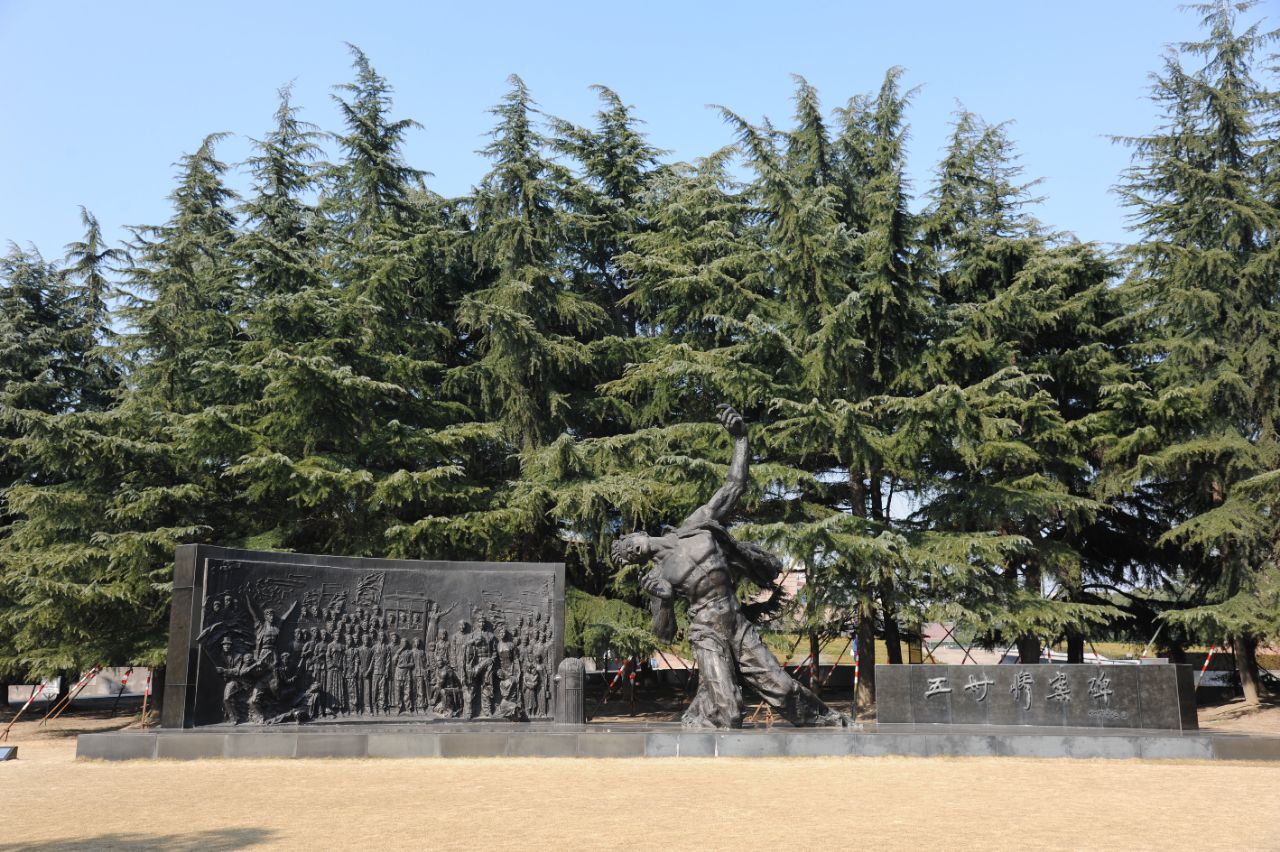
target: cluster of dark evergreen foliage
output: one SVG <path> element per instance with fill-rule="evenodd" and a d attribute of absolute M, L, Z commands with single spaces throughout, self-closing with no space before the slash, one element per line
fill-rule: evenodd
<path fill-rule="evenodd" d="M 725 108 L 731 144 L 692 163 L 668 163 L 620 97 L 606 87 L 592 128 L 543 116 L 518 77 L 493 113 L 488 172 L 466 198 L 442 198 L 401 153 L 414 121 L 395 117 L 388 82 L 353 48 L 355 79 L 335 90 L 345 125 L 332 135 L 305 123 L 284 89 L 274 121 L 242 168 L 247 191 L 233 192 L 213 134 L 180 163 L 169 222 L 134 229 L 128 245 L 107 246 L 93 217 L 59 262 L 12 246 L 0 272 L 0 676 L 36 676 L 98 663 L 162 663 L 173 546 L 188 542 L 388 557 L 567 560 L 578 644 L 645 645 L 637 578 L 608 563 L 609 543 L 622 532 L 676 522 L 718 486 L 730 446 L 712 417 L 716 403 L 731 402 L 748 417 L 758 458 L 738 531 L 785 554 L 808 583 L 785 623 L 814 636 L 856 630 L 869 675 L 874 634 L 895 641 L 927 620 L 959 621 L 991 646 L 1017 642 L 1026 659 L 1064 637 L 1074 659 L 1109 624 L 1160 632 L 1163 648 L 1230 637 L 1250 696 L 1257 698 L 1255 646 L 1280 632 L 1280 573 L 1276 561 L 1280 459 L 1280 108 L 1257 68 L 1274 34 L 1242 26 L 1234 4 L 1205 7 L 1205 40 L 1174 49 L 1152 81 L 1162 125 L 1132 140 L 1133 164 L 1118 186 L 1133 215 L 1136 242 L 1117 253 L 1047 229 L 1033 218 L 1007 129 L 962 112 L 928 193 L 915 205 L 904 177 L 909 92 L 893 68 L 877 90 L 826 113 L 811 85 L 798 77 L 791 125 L 753 124 Z"/>

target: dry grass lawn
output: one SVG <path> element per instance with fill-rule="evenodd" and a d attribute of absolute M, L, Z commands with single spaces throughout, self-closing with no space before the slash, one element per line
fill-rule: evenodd
<path fill-rule="evenodd" d="M 220 849 L 557 849 L 735 849 L 1138 849 L 1280 849 L 1280 767 L 1274 764 L 1003 759 L 912 759 L 908 758 L 575 760 L 571 759 L 375 760 L 265 760 L 103 763 L 74 761 L 74 733 L 120 722 L 67 718 L 45 732 L 24 721 L 13 732 L 21 760 L 0 764 L 0 850 L 159 848 L 207 852 Z M 1230 807 L 1228 795 L 1250 805 Z"/>

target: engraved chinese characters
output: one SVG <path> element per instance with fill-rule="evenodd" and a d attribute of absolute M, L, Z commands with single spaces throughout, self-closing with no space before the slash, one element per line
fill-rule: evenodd
<path fill-rule="evenodd" d="M 269 724 L 290 722 L 449 719 L 497 719 L 520 721 L 550 717 L 554 667 L 560 659 L 557 619 L 563 618 L 562 571 L 558 566 L 491 563 L 445 563 L 458 569 L 413 569 L 441 563 L 397 563 L 386 560 L 339 560 L 390 566 L 383 570 L 355 570 L 345 565 L 298 565 L 274 560 L 296 558 L 273 554 L 271 559 L 206 559 L 204 566 L 204 593 L 199 617 L 202 627 L 192 644 L 200 650 L 194 723 Z M 212 709 L 212 683 L 217 683 L 217 713 Z"/>
<path fill-rule="evenodd" d="M 1008 692 L 1016 699 L 1023 701 L 1023 710 L 1030 710 L 1035 684 L 1035 674 L 1029 670 L 1019 670 L 1014 675 Z M 1047 701 L 1070 701 L 1072 691 L 1066 672 L 1058 671 L 1048 678 Z M 971 694 L 974 701 L 981 702 L 986 700 L 988 688 L 996 682 L 990 678 L 977 679 L 972 673 L 963 687 L 963 691 Z M 948 685 L 949 677 L 929 677 L 923 698 L 953 692 Z M 1112 692 L 1104 687 L 1111 681 L 1104 674 L 1090 679 L 1090 697 L 1108 700 Z M 1094 683 L 1103 683 L 1102 689 L 1094 689 Z"/>
<path fill-rule="evenodd" d="M 877 666 L 877 716 L 880 723 L 1055 726 L 1062 727 L 1131 727 L 1181 729 L 1196 728 L 1193 686 L 1188 668 L 1172 665 L 1016 664 L 1012 665 L 943 665 Z"/>

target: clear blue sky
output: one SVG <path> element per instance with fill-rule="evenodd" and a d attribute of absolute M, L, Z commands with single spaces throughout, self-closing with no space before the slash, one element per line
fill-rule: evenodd
<path fill-rule="evenodd" d="M 1142 133 L 1154 127 L 1146 75 L 1159 68 L 1165 44 L 1198 36 L 1197 18 L 1165 0 L 829 3 L 586 2 L 205 2 L 127 3 L 0 0 L 0 79 L 7 80 L 5 131 L 0 134 L 0 241 L 33 242 L 51 259 L 81 233 L 77 204 L 93 210 L 109 236 L 122 237 L 124 224 L 158 224 L 168 217 L 174 162 L 215 130 L 237 134 L 218 148 L 222 159 L 235 163 L 270 126 L 278 87 L 292 80 L 303 117 L 330 131 L 340 129 L 330 87 L 352 77 L 345 40 L 360 46 L 395 88 L 396 115 L 421 121 L 406 150 L 410 164 L 435 173 L 430 186 L 446 195 L 464 194 L 485 172 L 478 153 L 509 74 L 520 73 L 545 111 L 583 124 L 598 106 L 590 84 L 608 84 L 646 121 L 651 141 L 681 160 L 704 155 L 732 140 L 729 129 L 706 104 L 719 102 L 752 119 L 790 120 L 794 72 L 814 83 L 828 109 L 879 85 L 887 67 L 904 65 L 906 86 L 922 86 L 910 111 L 910 165 L 916 194 L 927 189 L 958 102 L 992 122 L 1009 120 L 1028 177 L 1043 177 L 1041 220 L 1089 240 L 1124 241 L 1124 215 L 1110 189 L 1130 155 L 1107 135 Z"/>

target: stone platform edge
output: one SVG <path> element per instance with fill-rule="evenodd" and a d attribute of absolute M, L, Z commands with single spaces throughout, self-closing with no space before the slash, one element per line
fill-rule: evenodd
<path fill-rule="evenodd" d="M 83 734 L 77 739 L 77 758 L 108 760 L 157 759 L 266 758 L 558 757 L 596 758 L 661 757 L 983 756 L 1067 758 L 1247 760 L 1280 761 L 1280 736 L 1198 733 L 1065 734 L 1058 728 L 992 733 L 946 730 L 822 732 L 780 729 L 724 732 L 614 730 L 463 732 L 319 732 L 297 731 L 252 732 L 169 730 Z"/>

